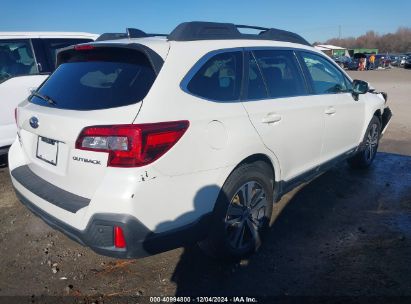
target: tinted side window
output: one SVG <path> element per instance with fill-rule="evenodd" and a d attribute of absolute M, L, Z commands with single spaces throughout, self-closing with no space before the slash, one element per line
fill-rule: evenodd
<path fill-rule="evenodd" d="M 267 85 L 269 96 L 273 98 L 284 97 L 288 97 L 301 95 L 305 95 L 306 91 L 303 78 L 295 57 L 293 51 L 273 50 L 258 50 L 253 52 Z"/>
<path fill-rule="evenodd" d="M 249 57 L 248 64 L 249 62 L 248 71 L 248 85 L 247 98 L 248 100 L 261 99 L 267 98 L 267 92 L 265 84 L 259 68 L 257 64 L 257 62 L 252 53 L 250 53 L 248 59 Z"/>
<path fill-rule="evenodd" d="M 198 96 L 208 99 L 218 101 L 230 101 L 239 100 L 241 88 L 242 74 L 242 52 L 229 52 L 217 54 L 211 58 L 201 67 L 190 81 L 187 86 L 188 91 Z"/>
<path fill-rule="evenodd" d="M 29 40 L 25 39 L 17 39 L 15 40 L 0 40 L 0 82 L 7 80 L 9 78 L 16 76 L 29 75 L 38 74 L 37 68 L 33 54 L 32 48 Z"/>
<path fill-rule="evenodd" d="M 56 62 L 56 55 L 59 49 L 61 49 L 72 45 L 89 42 L 94 41 L 90 39 L 57 39 L 52 38 L 54 39 L 42 39 L 46 53 L 47 59 L 51 70 L 52 72 L 55 68 Z"/>
<path fill-rule="evenodd" d="M 349 91 L 349 83 L 344 75 L 331 63 L 326 59 L 319 55 L 308 53 L 302 52 L 301 55 L 311 77 L 315 93 L 318 94 L 324 94 L 343 93 Z"/>

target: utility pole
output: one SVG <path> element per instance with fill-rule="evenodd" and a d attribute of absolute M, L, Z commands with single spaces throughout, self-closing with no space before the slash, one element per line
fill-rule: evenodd
<path fill-rule="evenodd" d="M 341 25 L 338 26 L 339 30 L 339 36 L 338 36 L 340 40 L 342 38 L 342 34 Z"/>

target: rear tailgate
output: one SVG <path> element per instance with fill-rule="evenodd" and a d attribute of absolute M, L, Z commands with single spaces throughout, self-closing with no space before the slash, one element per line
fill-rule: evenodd
<path fill-rule="evenodd" d="M 28 102 L 22 103 L 18 109 L 18 122 L 20 143 L 27 159 L 27 165 L 33 173 L 42 179 L 66 191 L 85 198 L 91 198 L 104 177 L 106 171 L 110 170 L 107 166 L 108 154 L 103 152 L 80 150 L 75 148 L 76 141 L 83 128 L 98 125 L 132 124 L 140 109 L 143 100 L 155 80 L 157 73 L 150 63 L 151 59 L 143 51 L 126 48 L 104 46 L 84 48 L 78 51 L 69 48 L 57 69 L 39 89 L 36 96 L 30 97 Z"/>
<path fill-rule="evenodd" d="M 132 123 L 142 103 L 107 110 L 87 111 L 60 110 L 29 104 L 19 108 L 18 113 L 20 141 L 30 169 L 38 176 L 60 188 L 86 198 L 91 198 L 107 169 L 107 153 L 79 150 L 74 148 L 76 140 L 83 128 L 92 125 L 111 124 Z M 33 128 L 30 123 L 31 118 L 36 118 L 38 122 L 38 128 Z"/>

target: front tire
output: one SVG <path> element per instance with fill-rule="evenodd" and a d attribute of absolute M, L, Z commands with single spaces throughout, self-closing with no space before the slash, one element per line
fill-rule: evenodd
<path fill-rule="evenodd" d="M 366 131 L 364 138 L 356 154 L 352 157 L 347 160 L 351 167 L 361 169 L 369 167 L 372 163 L 376 155 L 379 143 L 381 132 L 381 123 L 379 117 L 373 116 Z"/>
<path fill-rule="evenodd" d="M 269 226 L 273 205 L 273 174 L 271 169 L 263 160 L 248 164 L 243 164 L 233 171 L 226 181 L 221 191 L 215 206 L 211 225 L 211 229 L 207 238 L 203 241 L 199 243 L 201 249 L 207 254 L 217 258 L 241 258 L 257 251 L 261 245 L 264 234 Z"/>

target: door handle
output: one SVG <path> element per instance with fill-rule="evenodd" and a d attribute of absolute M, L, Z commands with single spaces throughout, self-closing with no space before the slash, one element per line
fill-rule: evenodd
<path fill-rule="evenodd" d="M 334 107 L 330 107 L 325 110 L 325 114 L 330 115 L 331 115 L 336 113 L 336 109 Z"/>
<path fill-rule="evenodd" d="M 282 117 L 280 115 L 274 114 L 268 114 L 267 116 L 262 119 L 262 123 L 266 123 L 268 124 L 277 122 L 281 121 Z"/>

